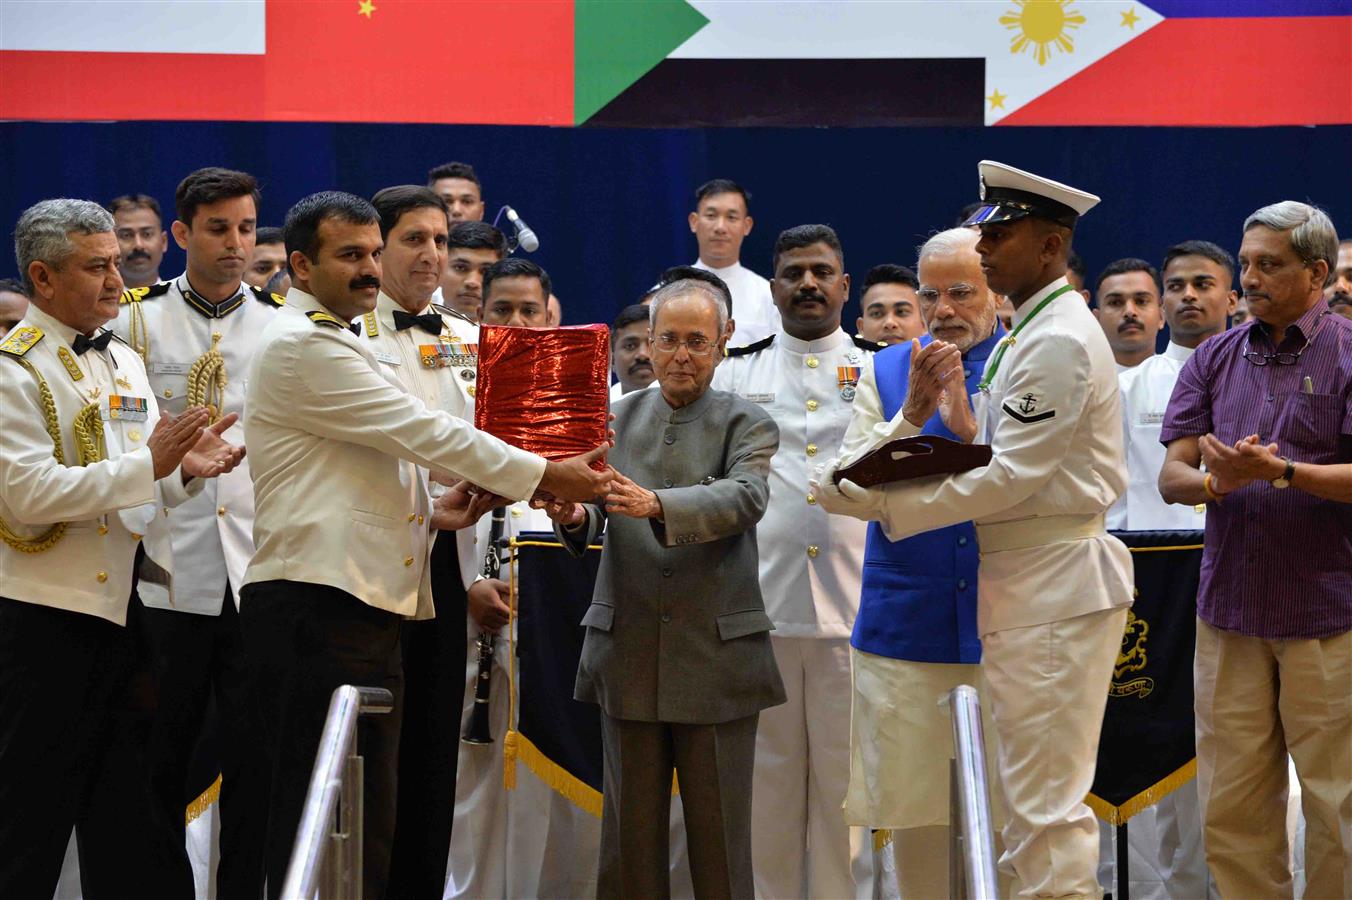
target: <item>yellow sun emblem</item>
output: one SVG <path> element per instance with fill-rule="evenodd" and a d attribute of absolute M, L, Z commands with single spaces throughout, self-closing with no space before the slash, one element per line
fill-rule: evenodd
<path fill-rule="evenodd" d="M 1014 0 L 1017 8 L 1000 17 L 999 22 L 1008 29 L 1020 31 L 1011 40 L 1011 54 L 1019 54 L 1034 45 L 1034 56 L 1039 66 L 1047 64 L 1054 46 L 1067 53 L 1073 52 L 1073 41 L 1067 32 L 1078 28 L 1086 22 L 1084 15 L 1072 7 L 1075 0 Z"/>

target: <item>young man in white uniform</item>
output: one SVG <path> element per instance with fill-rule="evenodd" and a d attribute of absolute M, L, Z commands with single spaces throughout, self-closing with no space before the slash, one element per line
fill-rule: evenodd
<path fill-rule="evenodd" d="M 1114 360 L 1101 328 L 1064 276 L 1075 220 L 1099 201 L 1095 196 L 1002 164 L 981 162 L 982 205 L 968 220 L 983 232 L 977 248 L 990 287 L 1014 303 L 1014 329 L 987 362 L 974 421 L 954 432 L 993 446 L 990 465 L 956 475 L 862 489 L 848 480 L 835 484 L 835 461 L 822 474 L 818 489 L 827 510 L 881 521 L 891 540 L 971 519 L 975 522 L 981 554 L 978 621 L 1008 815 L 1002 865 L 1015 873 L 1023 897 L 1097 897 L 1098 829 L 1084 799 L 1092 782 L 1107 690 L 1132 596 L 1131 557 L 1124 546 L 1105 532 L 1103 514 L 1123 489 L 1120 408 Z M 897 434 L 918 430 L 899 416 Z M 961 379 L 961 367 L 952 368 L 949 378 Z"/>
<path fill-rule="evenodd" d="M 688 215 L 689 228 L 696 237 L 699 255 L 694 267 L 712 272 L 724 281 L 732 297 L 732 317 L 737 327 L 729 343 L 729 348 L 749 345 L 775 333 L 779 326 L 779 317 L 772 297 L 768 280 L 740 264 L 740 250 L 745 237 L 751 233 L 754 222 L 749 212 L 750 193 L 736 183 L 726 179 L 713 179 L 696 190 L 696 209 Z"/>

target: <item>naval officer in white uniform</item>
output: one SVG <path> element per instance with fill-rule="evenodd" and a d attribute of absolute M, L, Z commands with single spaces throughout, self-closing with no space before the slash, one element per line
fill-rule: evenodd
<path fill-rule="evenodd" d="M 455 489 L 430 503 L 425 472 L 458 476 L 500 496 L 522 499 L 538 492 L 562 498 L 592 497 L 608 488 L 611 473 L 588 468 L 608 447 L 555 463 L 511 447 L 444 411 L 430 409 L 389 375 L 350 322 L 376 307 L 383 245 L 377 212 L 366 200 L 336 191 L 304 197 L 288 214 L 284 230 L 294 282 L 285 306 L 261 336 L 246 399 L 246 433 L 254 462 L 256 554 L 246 574 L 240 605 L 247 644 L 262 683 L 279 687 L 260 695 L 274 768 L 267 851 L 268 893 L 276 898 L 282 885 L 330 695 L 342 683 L 387 686 L 395 695 L 394 711 L 365 724 L 366 770 L 364 894 L 382 897 L 388 876 L 396 803 L 396 759 L 402 710 L 401 618 L 433 616 L 428 560 L 432 531 L 466 525 L 469 498 Z"/>
<path fill-rule="evenodd" d="M 760 582 L 774 630 L 770 640 L 789 700 L 785 704 L 762 711 L 757 737 L 752 813 L 754 872 L 758 894 L 767 897 L 872 897 L 872 844 L 868 828 L 847 826 L 841 813 L 849 779 L 851 666 L 849 640 L 858 608 L 866 531 L 865 522 L 825 512 L 809 482 L 820 456 L 836 452 L 851 421 L 856 387 L 879 345 L 849 336 L 840 326 L 841 311 L 850 294 L 839 238 L 828 225 L 802 225 L 782 232 L 775 245 L 772 290 L 782 322 L 776 334 L 733 351 L 715 373 L 712 388 L 736 393 L 770 413 L 780 427 L 780 444 L 770 466 L 768 510 L 757 527 Z"/>
<path fill-rule="evenodd" d="M 24 212 L 15 229 L 16 257 L 33 299 L 26 315 L 0 346 L 0 577 L 0 810 L 0 897 L 51 897 L 56 887 L 72 826 L 79 835 L 81 873 L 87 895 L 130 896 L 170 889 L 158 879 L 164 865 L 130 809 L 97 809 L 90 788 L 110 742 L 110 713 L 120 705 L 128 643 L 125 625 L 138 544 L 144 539 L 158 578 L 165 581 L 174 564 L 163 513 L 203 488 L 201 478 L 232 470 L 244 453 L 219 439 L 234 417 L 204 431 L 209 415 L 202 406 L 162 419 L 140 358 L 103 326 L 118 315 L 122 287 L 113 217 L 101 207 L 85 200 L 45 200 Z"/>
<path fill-rule="evenodd" d="M 1095 196 L 999 163 L 981 162 L 982 205 L 969 220 L 983 232 L 977 247 L 990 288 L 1009 297 L 1015 307 L 1013 330 L 987 362 L 974 422 L 962 430 L 993 446 L 992 463 L 969 472 L 864 490 L 848 481 L 834 484 L 834 461 L 820 478 L 821 500 L 829 510 L 881 521 L 890 540 L 971 519 L 975 522 L 981 555 L 977 624 L 998 743 L 998 763 L 1009 815 L 1001 864 L 1015 873 L 1023 897 L 1098 897 L 1098 833 L 1093 814 L 1083 801 L 1092 782 L 1109 681 L 1132 597 L 1131 559 L 1125 545 L 1105 532 L 1103 514 L 1124 489 L 1120 408 L 1114 360 L 1101 328 L 1064 276 L 1075 220 L 1099 201 Z M 899 435 L 915 429 L 898 416 Z"/>
<path fill-rule="evenodd" d="M 1159 439 L 1165 411 L 1182 367 L 1202 341 L 1224 330 L 1239 298 L 1233 287 L 1235 264 L 1232 255 L 1212 242 L 1189 240 L 1168 248 L 1161 271 L 1163 316 L 1169 327 L 1170 342 L 1166 350 L 1119 374 L 1128 483 L 1126 493 L 1108 510 L 1107 527 L 1128 530 L 1199 530 L 1205 527 L 1205 507 L 1165 503 L 1156 482 L 1165 460 L 1165 449 Z"/>
<path fill-rule="evenodd" d="M 754 221 L 749 212 L 750 193 L 729 179 L 713 179 L 696 190 L 696 208 L 688 215 L 688 224 L 697 241 L 699 258 L 692 266 L 716 274 L 726 285 L 732 300 L 732 317 L 737 327 L 729 342 L 730 347 L 746 346 L 773 334 L 779 329 L 779 318 L 771 293 L 769 281 L 740 263 L 740 250 L 745 237 L 750 234 Z"/>
<path fill-rule="evenodd" d="M 269 778 L 261 747 L 261 726 L 238 619 L 238 591 L 253 553 L 253 493 L 247 460 L 234 471 L 208 483 L 199 494 L 167 514 L 176 568 L 192 577 L 178 579 L 172 598 L 165 586 L 148 579 L 139 585 L 141 627 L 145 634 L 158 692 L 147 751 L 152 792 L 170 843 L 177 847 L 172 874 L 182 895 L 195 890 L 185 840 L 184 800 L 190 763 L 210 700 L 214 696 L 219 718 L 218 756 L 221 764 L 220 859 L 216 871 L 216 890 L 224 897 L 257 895 L 263 888 L 263 831 L 257 823 L 266 818 Z M 279 309 L 282 299 L 242 282 L 253 249 L 260 197 L 256 180 L 247 173 L 208 167 L 187 175 L 177 187 L 173 238 L 186 252 L 186 271 L 175 279 L 124 291 L 122 310 L 112 329 L 142 355 L 159 406 L 173 414 L 195 405 L 209 405 L 214 417 L 243 414 L 245 380 L 259 335 Z M 236 423 L 225 436 L 242 445 L 243 427 Z"/>

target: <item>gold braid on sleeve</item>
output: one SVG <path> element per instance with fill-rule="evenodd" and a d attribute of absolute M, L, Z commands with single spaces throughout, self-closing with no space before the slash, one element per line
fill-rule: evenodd
<path fill-rule="evenodd" d="M 225 388 L 228 382 L 224 358 L 217 348 L 222 335 L 217 333 L 212 336 L 212 347 L 192 364 L 187 377 L 187 397 L 189 407 L 206 405 L 210 414 L 210 423 L 215 424 L 223 414 Z"/>
<path fill-rule="evenodd" d="M 127 304 L 129 317 L 128 336 L 128 343 L 141 357 L 145 365 L 149 366 L 150 339 L 146 326 L 141 304 L 139 300 Z"/>
<path fill-rule="evenodd" d="M 99 403 L 89 403 L 76 414 L 73 424 L 79 466 L 87 466 L 106 459 L 106 445 Z M 38 385 L 40 401 L 42 406 L 45 429 L 53 442 L 53 455 L 59 465 L 65 465 L 63 445 L 55 401 L 50 389 L 44 378 L 25 359 L 15 360 L 33 375 Z M 39 553 L 49 549 L 60 541 L 69 524 L 61 521 L 36 538 L 25 538 L 13 531 L 9 525 L 0 518 L 0 540 L 19 552 L 28 553 Z"/>

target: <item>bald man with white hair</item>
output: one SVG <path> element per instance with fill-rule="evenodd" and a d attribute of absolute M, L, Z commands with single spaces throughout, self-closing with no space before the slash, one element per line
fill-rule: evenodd
<path fill-rule="evenodd" d="M 953 525 L 895 542 L 887 539 L 880 522 L 869 522 L 860 605 L 851 640 L 853 678 L 851 770 L 845 810 L 848 823 L 893 829 L 899 883 L 903 897 L 947 896 L 950 720 L 937 699 L 958 684 L 980 684 L 980 643 L 976 630 L 977 547 L 972 523 Z M 1000 299 L 987 285 L 975 247 L 980 235 L 972 229 L 957 228 L 935 234 L 918 249 L 918 306 L 929 334 L 880 351 L 859 385 L 852 418 L 840 455 L 850 460 L 898 432 L 956 437 L 946 424 L 949 390 L 962 404 L 976 389 L 987 359 L 1005 332 L 995 313 Z"/>

